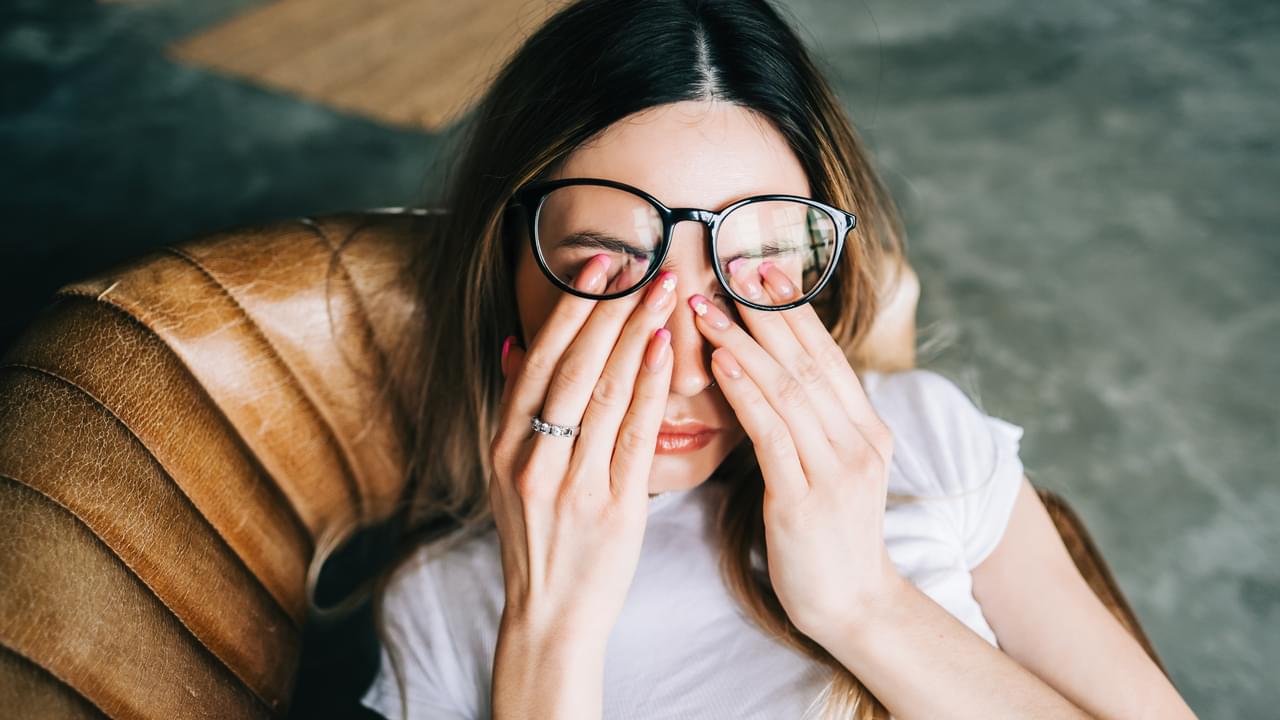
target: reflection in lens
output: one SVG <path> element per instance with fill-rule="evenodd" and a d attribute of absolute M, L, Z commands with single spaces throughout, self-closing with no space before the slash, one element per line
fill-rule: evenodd
<path fill-rule="evenodd" d="M 725 276 L 729 277 L 728 264 L 739 257 L 747 262 L 742 270 L 755 278 L 760 263 L 767 260 L 786 274 L 802 294 L 807 294 L 816 286 L 834 260 L 837 241 L 835 220 L 825 211 L 810 204 L 788 200 L 769 200 L 749 203 L 736 209 L 724 218 L 717 234 L 717 249 L 718 261 Z M 767 298 L 756 304 L 778 305 Z"/>
<path fill-rule="evenodd" d="M 609 277 L 602 295 L 633 289 L 649 269 L 661 244 L 663 224 L 656 208 L 637 195 L 617 188 L 595 185 L 569 185 L 552 191 L 545 198 L 538 213 L 537 228 L 538 245 L 549 270 L 560 280 L 571 286 L 584 265 L 597 254 L 604 253 L 610 257 Z"/>

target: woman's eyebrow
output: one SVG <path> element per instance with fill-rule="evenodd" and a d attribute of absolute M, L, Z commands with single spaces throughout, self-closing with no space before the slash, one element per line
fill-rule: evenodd
<path fill-rule="evenodd" d="M 629 243 L 607 233 L 595 231 L 576 231 L 559 240 L 558 247 L 598 249 L 616 253 L 623 253 L 635 256 L 652 255 L 657 248 L 646 248 Z M 743 257 L 767 257 L 795 251 L 798 247 L 791 243 L 781 244 L 775 241 L 765 241 L 748 253 L 737 255 Z M 673 261 L 669 257 L 662 269 L 670 269 Z"/>
<path fill-rule="evenodd" d="M 633 245 L 607 233 L 589 230 L 575 232 L 568 235 L 560 241 L 559 247 L 577 247 L 593 249 L 599 249 L 641 257 L 652 255 L 656 252 L 656 248 L 645 248 Z M 675 259 L 668 257 L 658 271 L 671 270 L 675 267 Z"/>
<path fill-rule="evenodd" d="M 558 247 L 600 249 L 634 255 L 648 255 L 654 252 L 656 248 L 646 248 L 628 243 L 612 235 L 595 231 L 577 231 L 566 236 L 558 242 Z"/>

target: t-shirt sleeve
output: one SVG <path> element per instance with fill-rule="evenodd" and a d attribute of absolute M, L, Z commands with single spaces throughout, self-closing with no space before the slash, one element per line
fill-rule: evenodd
<path fill-rule="evenodd" d="M 1008 525 L 1024 474 L 1024 469 L 1019 455 L 1020 441 L 1024 431 L 1022 427 L 997 417 L 985 415 L 984 419 L 994 450 L 995 459 L 990 463 L 986 481 L 977 487 L 974 492 L 966 496 L 964 507 L 966 535 L 965 550 L 967 567 L 972 569 L 981 563 L 995 548 L 1001 540 Z"/>
<path fill-rule="evenodd" d="M 1024 427 L 986 413 L 951 379 L 932 370 L 915 369 L 910 371 L 909 404 L 920 431 L 917 451 L 924 455 L 941 495 L 948 496 L 947 507 L 959 537 L 962 553 L 967 569 L 975 568 L 992 552 L 1004 534 L 1025 472 L 1019 453 Z"/>
<path fill-rule="evenodd" d="M 389 583 L 382 599 L 382 612 L 387 637 L 381 644 L 379 670 L 360 701 L 363 705 L 392 720 L 408 719 L 473 720 L 479 711 L 467 695 L 473 684 L 459 659 L 456 644 L 451 635 L 446 612 L 429 565 L 419 564 L 416 560 L 406 563 Z M 404 683 L 403 708 L 401 691 L 392 664 L 392 652 L 396 656 Z"/>

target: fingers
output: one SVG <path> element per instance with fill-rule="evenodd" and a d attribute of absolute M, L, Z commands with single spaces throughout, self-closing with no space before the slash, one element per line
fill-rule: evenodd
<path fill-rule="evenodd" d="M 666 410 L 673 364 L 670 346 L 670 331 L 660 327 L 651 335 L 636 381 L 632 400 L 613 444 L 613 455 L 610 466 L 611 489 L 617 497 L 645 498 L 648 491 L 648 481 L 660 429 Z"/>
<path fill-rule="evenodd" d="M 791 311 L 762 311 L 743 305 L 738 305 L 741 319 L 752 338 L 761 346 L 800 383 L 817 415 L 829 442 L 837 447 L 859 437 L 857 431 L 841 404 L 830 402 L 834 390 L 830 376 L 837 374 L 827 365 L 842 364 L 848 369 L 848 363 L 819 321 L 822 333 L 839 355 L 815 355 L 798 338 L 792 325 L 804 325 L 787 317 Z M 767 293 L 755 268 L 748 267 L 746 259 L 738 258 L 729 263 L 730 283 L 735 291 L 756 302 L 790 302 L 796 295 L 793 285 L 784 290 L 775 286 Z M 812 308 L 805 304 L 792 310 L 805 309 L 812 315 Z"/>
<path fill-rule="evenodd" d="M 509 336 L 504 342 L 504 349 L 500 361 L 502 374 L 504 379 L 499 404 L 499 418 L 504 416 L 508 405 L 511 401 L 513 383 L 506 379 L 515 377 L 523 360 L 524 352 L 515 342 L 515 336 Z"/>
<path fill-rule="evenodd" d="M 524 370 L 518 374 L 508 374 L 508 378 L 514 378 L 514 386 L 510 392 L 510 401 L 502 417 L 502 428 L 509 432 L 519 432 L 521 438 L 526 437 L 520 429 L 528 427 L 528 420 L 541 411 L 552 378 L 566 349 L 574 340 L 583 324 L 596 306 L 598 301 L 579 297 L 570 293 L 563 293 L 556 306 L 524 353 Z M 605 286 L 610 257 L 602 253 L 589 260 L 575 279 L 575 287 L 585 291 L 602 292 Z"/>
<path fill-rule="evenodd" d="M 728 347 L 762 397 L 789 429 L 807 476 L 822 476 L 835 466 L 835 454 L 814 408 L 801 384 L 749 335 L 742 327 L 731 322 L 726 314 L 699 293 L 690 297 L 698 328 L 717 348 Z M 761 439 L 771 445 L 781 446 L 780 430 L 772 426 L 755 428 L 767 436 Z M 747 408 L 759 417 L 759 408 Z"/>
<path fill-rule="evenodd" d="M 794 443 L 789 425 L 778 414 L 753 380 L 746 373 L 727 348 L 718 348 L 711 353 L 711 367 L 717 383 L 755 447 L 763 477 L 767 479 L 766 492 L 786 501 L 801 497 L 808 491 L 808 483 Z"/>
<path fill-rule="evenodd" d="M 535 442 L 567 458 L 578 453 L 574 447 L 595 442 L 602 434 L 589 428 L 585 417 L 588 404 L 597 395 L 603 402 L 620 403 L 624 408 L 629 399 L 635 373 L 633 369 L 629 376 L 602 378 L 602 373 L 620 338 L 627 341 L 627 352 L 640 356 L 647 333 L 636 336 L 636 330 L 623 334 L 624 325 L 640 303 L 641 293 L 597 304 L 572 342 L 562 355 L 555 371 L 552 375 L 541 406 L 541 418 L 548 422 L 565 425 L 582 425 L 581 433 L 574 444 L 555 437 L 539 436 Z M 638 277 L 624 277 L 620 274 L 610 292 L 633 285 Z M 649 328 L 649 332 L 665 323 L 664 319 Z M 607 434 L 607 443 L 612 444 L 613 434 Z"/>
<path fill-rule="evenodd" d="M 494 465 L 494 473 L 490 480 L 489 491 L 490 504 L 495 518 L 500 527 L 513 527 L 517 529 L 516 538 L 522 531 L 524 522 L 519 499 L 503 478 L 510 478 L 517 454 L 523 451 L 523 445 L 515 443 L 505 446 L 500 446 L 496 437 L 490 448 L 491 459 Z M 504 380 L 500 413 L 504 412 L 511 398 L 514 378 L 519 376 L 525 355 L 524 350 L 513 343 L 502 361 Z M 500 535 L 500 547 L 504 568 L 516 568 L 515 575 L 520 576 L 527 571 L 527 564 L 522 553 L 517 552 L 511 543 L 503 541 Z"/>
<path fill-rule="evenodd" d="M 572 425 L 582 422 L 587 405 L 596 389 L 600 376 L 626 322 L 640 302 L 641 292 L 629 296 L 598 304 L 579 331 L 577 336 L 562 355 L 557 370 L 552 376 L 543 407 L 542 419 L 554 423 Z"/>
<path fill-rule="evenodd" d="M 852 368 L 844 351 L 836 342 L 811 305 L 807 303 L 785 311 L 758 313 L 768 315 L 780 315 L 790 328 L 795 338 L 822 371 L 834 396 L 853 423 L 860 428 L 879 427 L 882 422 L 869 401 L 861 382 Z M 784 273 L 767 261 L 759 265 L 765 292 L 776 301 L 789 301 L 795 295 L 795 288 Z"/>
<path fill-rule="evenodd" d="M 656 340 L 669 344 L 669 331 L 655 337 L 655 331 L 662 328 L 674 309 L 677 280 L 675 273 L 662 272 L 641 294 L 644 300 L 633 311 L 621 332 L 589 397 L 589 404 L 583 412 L 582 431 L 574 461 L 575 466 L 585 468 L 614 467 L 613 477 L 623 474 L 632 478 L 642 463 L 645 479 L 665 409 L 667 386 L 659 388 L 652 384 L 658 380 L 640 369 L 645 352 L 658 353 L 662 349 L 653 347 Z M 627 458 L 627 464 L 618 462 L 619 455 Z M 655 408 L 650 406 L 659 399 L 662 403 Z M 608 337 L 602 342 L 613 343 L 615 339 Z M 635 393 L 647 393 L 642 398 Z"/>
<path fill-rule="evenodd" d="M 511 414 L 511 405 L 513 401 L 516 379 L 520 377 L 525 351 L 516 344 L 512 335 L 505 355 L 500 360 L 503 377 L 503 383 L 498 412 L 498 417 L 502 419 L 495 435 L 491 440 L 489 450 L 491 461 L 499 477 L 507 477 L 506 473 L 513 461 L 522 443 L 513 441 L 512 434 L 524 435 L 512 429 L 507 419 Z M 492 495 L 497 483 L 491 483 L 490 490 Z M 500 513 L 499 508 L 495 505 L 495 513 Z"/>

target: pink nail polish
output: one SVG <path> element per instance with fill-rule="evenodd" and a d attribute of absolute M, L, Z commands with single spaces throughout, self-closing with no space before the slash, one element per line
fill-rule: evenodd
<path fill-rule="evenodd" d="M 712 362 L 721 368 L 723 372 L 731 378 L 739 378 L 742 374 L 741 366 L 737 362 L 729 351 L 725 349 L 721 349 L 712 354 Z"/>
<path fill-rule="evenodd" d="M 760 264 L 759 269 L 761 277 L 766 279 L 782 299 L 789 299 L 794 293 L 794 289 L 785 277 L 775 280 L 769 280 L 766 276 L 767 271 L 773 267 L 772 262 L 766 261 Z"/>
<path fill-rule="evenodd" d="M 605 253 L 601 253 L 592 257 L 583 268 L 582 277 L 578 288 L 590 292 L 598 292 L 604 289 L 608 279 L 607 273 L 611 263 L 611 257 Z M 593 264 L 598 270 L 592 271 Z"/>
<path fill-rule="evenodd" d="M 725 329 L 729 327 L 729 321 L 726 315 L 721 311 L 713 306 L 701 294 L 694 294 L 689 300 L 690 305 L 696 314 L 703 317 L 713 327 L 720 330 Z"/>
<path fill-rule="evenodd" d="M 504 341 L 501 348 L 501 359 L 503 367 L 505 367 L 505 361 L 509 352 L 511 344 L 515 338 L 513 335 L 508 335 Z"/>
<path fill-rule="evenodd" d="M 670 332 L 664 328 L 660 328 L 655 331 L 652 337 L 648 350 L 645 355 L 644 362 L 648 369 L 655 372 L 661 369 L 665 360 L 670 340 Z"/>

